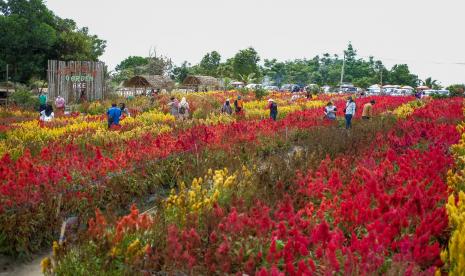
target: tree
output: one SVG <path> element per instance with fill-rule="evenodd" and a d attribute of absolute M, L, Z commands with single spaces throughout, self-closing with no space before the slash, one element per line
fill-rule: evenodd
<path fill-rule="evenodd" d="M 201 71 L 203 75 L 206 75 L 216 77 L 218 76 L 218 69 L 220 65 L 221 57 L 221 56 L 218 52 L 214 51 L 210 52 L 212 53 L 207 53 L 202 59 L 199 65 Z"/>
<path fill-rule="evenodd" d="M 422 84 L 431 88 L 431 89 L 438 90 L 442 88 L 442 87 L 437 80 L 433 80 L 432 77 L 428 77 L 423 81 L 421 81 Z"/>
<path fill-rule="evenodd" d="M 0 0 L 0 50 L 0 64 L 9 64 L 11 69 L 12 80 L 22 82 L 26 82 L 33 77 L 40 78 L 45 78 L 47 61 L 49 59 L 58 59 L 69 60 L 73 59 L 82 60 L 96 60 L 104 53 L 106 42 L 94 35 L 90 35 L 87 28 L 78 29 L 76 23 L 69 19 L 62 19 L 55 15 L 46 6 L 42 0 Z"/>
<path fill-rule="evenodd" d="M 275 59 L 270 60 L 266 59 L 264 61 L 264 75 L 268 76 L 272 80 L 275 85 L 280 86 L 284 83 L 283 82 L 286 78 L 286 67 L 285 63 L 281 62 L 279 62 Z"/>
<path fill-rule="evenodd" d="M 258 64 L 260 58 L 258 54 L 254 48 L 250 47 L 240 51 L 234 56 L 233 61 L 233 72 L 235 77 L 238 78 L 246 76 L 250 76 L 252 73 L 257 79 L 260 75 L 260 70 Z"/>
<path fill-rule="evenodd" d="M 170 58 L 167 57 L 162 55 L 157 55 L 155 48 L 152 52 L 151 50 L 149 57 L 147 58 L 148 62 L 147 66 L 146 64 L 146 70 L 143 72 L 150 75 L 168 75 L 170 74 L 173 67 L 173 64 Z"/>
<path fill-rule="evenodd" d="M 401 65 L 394 65 L 390 71 L 388 77 L 388 81 L 392 84 L 404 85 L 415 86 L 418 84 L 418 77 L 415 75 L 410 73 L 408 66 L 409 65 L 403 64 L 399 64 Z"/>
<path fill-rule="evenodd" d="M 190 64 L 186 61 L 184 61 L 181 66 L 174 66 L 173 70 L 172 71 L 171 78 L 175 80 L 179 83 L 182 83 L 186 77 L 190 74 Z"/>
<path fill-rule="evenodd" d="M 464 96 L 465 90 L 465 84 L 453 84 L 446 88 L 450 91 L 451 96 Z"/>
<path fill-rule="evenodd" d="M 148 64 L 148 59 L 144 57 L 138 56 L 129 56 L 129 57 L 120 62 L 115 68 L 116 71 L 120 71 L 125 70 L 132 68 L 133 69 L 135 68 L 144 66 Z"/>

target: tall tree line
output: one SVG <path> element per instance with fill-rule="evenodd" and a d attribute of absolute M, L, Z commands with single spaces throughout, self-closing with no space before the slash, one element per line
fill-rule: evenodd
<path fill-rule="evenodd" d="M 299 59 L 284 61 L 279 61 L 275 59 L 266 59 L 262 61 L 255 48 L 249 47 L 238 52 L 232 57 L 223 61 L 221 55 L 216 51 L 208 53 L 198 63 L 193 65 L 186 61 L 178 66 L 173 66 L 171 71 L 163 72 L 170 75 L 178 82 L 182 82 L 187 75 L 192 74 L 206 75 L 221 78 L 226 78 L 251 83 L 258 83 L 266 79 L 278 86 L 289 83 L 302 85 L 315 84 L 336 86 L 340 84 L 341 72 L 344 61 L 344 57 L 327 53 L 308 59 Z M 388 70 L 381 61 L 371 57 L 364 59 L 357 56 L 357 52 L 350 43 L 344 52 L 345 60 L 344 76 L 343 81 L 365 88 L 373 84 L 394 84 L 414 86 L 422 83 L 416 75 L 410 72 L 408 65 L 399 63 Z M 117 66 L 115 75 L 120 81 L 125 69 L 134 71 L 137 66 L 125 66 L 131 61 L 138 60 L 143 63 L 146 58 L 140 57 L 130 57 Z M 121 71 L 121 67 L 126 68 Z"/>

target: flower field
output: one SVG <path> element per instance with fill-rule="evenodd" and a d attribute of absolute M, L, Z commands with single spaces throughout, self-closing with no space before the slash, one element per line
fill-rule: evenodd
<path fill-rule="evenodd" d="M 463 273 L 465 269 L 464 250 L 464 224 L 463 143 L 463 100 L 458 98 L 418 101 L 410 97 L 377 96 L 356 99 L 357 111 L 353 130 L 347 131 L 341 128 L 342 118 L 333 123 L 323 118 L 323 108 L 330 99 L 336 103 L 340 118 L 345 105 L 345 97 L 337 95 L 290 101 L 290 94 L 280 93 L 269 95 L 279 104 L 278 121 L 269 120 L 265 99 L 260 100 L 245 94 L 244 115 L 230 116 L 217 113 L 223 100 L 237 96 L 237 92 L 209 92 L 188 95 L 193 119 L 181 122 L 167 113 L 167 98 L 162 96 L 154 106 L 141 99 L 134 99 L 133 117 L 123 118 L 120 128 L 108 130 L 99 104 L 87 107 L 88 115 L 74 114 L 43 125 L 25 112 L 24 119 L 16 120 L 5 109 L 0 121 L 4 120 L 0 145 L 1 157 L 0 224 L 0 245 L 3 252 L 14 255 L 35 252 L 57 240 L 63 219 L 77 216 L 80 226 L 73 239 L 53 244 L 53 255 L 42 262 L 45 274 L 84 275 L 104 273 L 112 275 L 153 274 L 160 271 L 196 275 L 226 274 L 269 275 L 299 275 L 342 274 L 346 275 Z M 376 99 L 373 120 L 360 121 L 362 105 Z"/>

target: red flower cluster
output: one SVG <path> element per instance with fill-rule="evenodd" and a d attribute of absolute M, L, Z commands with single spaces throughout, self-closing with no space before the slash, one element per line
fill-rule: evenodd
<path fill-rule="evenodd" d="M 273 207 L 258 201 L 251 209 L 238 202 L 224 210 L 217 206 L 213 210 L 206 230 L 204 225 L 198 225 L 188 230 L 181 230 L 172 225 L 168 235 L 166 257 L 176 269 L 190 269 L 194 266 L 204 267 L 213 273 L 243 273 L 261 275 L 304 275 L 341 273 L 348 275 L 357 274 L 364 275 L 392 273 L 411 275 L 424 273 L 431 274 L 442 264 L 439 254 L 447 239 L 447 218 L 444 207 L 448 194 L 447 186 L 444 180 L 446 172 L 454 164 L 447 147 L 459 141 L 459 136 L 451 119 L 462 119 L 462 99 L 450 99 L 434 101 L 405 121 L 401 121 L 392 129 L 387 137 L 378 137 L 371 147 L 361 156 L 341 156 L 333 160 L 325 159 L 317 170 L 297 174 L 295 185 L 288 194 Z"/>
<path fill-rule="evenodd" d="M 135 174 L 143 170 L 142 166 L 149 160 L 157 160 L 177 153 L 198 151 L 207 148 L 217 148 L 228 149 L 234 145 L 245 142 L 255 142 L 259 136 L 272 136 L 287 129 L 300 129 L 329 124 L 322 117 L 322 110 L 311 109 L 304 111 L 296 112 L 277 122 L 269 120 L 253 121 L 241 121 L 226 125 L 204 126 L 196 126 L 184 131 L 163 134 L 155 137 L 148 134 L 142 137 L 122 143 L 114 144 L 110 143 L 103 146 L 67 144 L 57 141 L 53 142 L 38 155 L 32 156 L 27 152 L 16 160 L 12 160 L 7 154 L 0 159 L 0 224 L 8 224 L 13 216 L 20 221 L 24 221 L 19 214 L 27 215 L 29 220 L 40 220 L 33 223 L 45 228 L 58 227 L 58 223 L 51 225 L 50 220 L 56 212 L 57 208 L 56 204 L 59 198 L 60 209 L 67 213 L 73 213 L 83 208 L 82 199 L 86 199 L 87 212 L 97 206 L 103 206 L 105 197 L 105 184 L 112 175 L 119 174 Z M 380 113 L 411 100 L 405 97 L 376 97 L 377 103 L 375 110 Z M 24 239 L 32 239 L 36 236 L 33 231 L 29 231 L 25 228 Z M 17 248 L 14 232 L 7 235 L 11 240 L 12 247 Z M 373 98 L 368 97 L 357 100 L 357 104 L 361 106 Z M 48 214 L 45 216 L 33 214 Z"/>

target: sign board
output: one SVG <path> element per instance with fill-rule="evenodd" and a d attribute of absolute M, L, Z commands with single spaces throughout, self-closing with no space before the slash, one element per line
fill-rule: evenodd
<path fill-rule="evenodd" d="M 69 61 L 69 62 L 53 60 L 48 60 L 48 97 L 51 101 L 60 95 L 65 99 L 66 104 L 75 103 L 82 101 L 90 101 L 103 99 L 105 94 L 105 66 L 103 62 L 83 61 Z"/>

